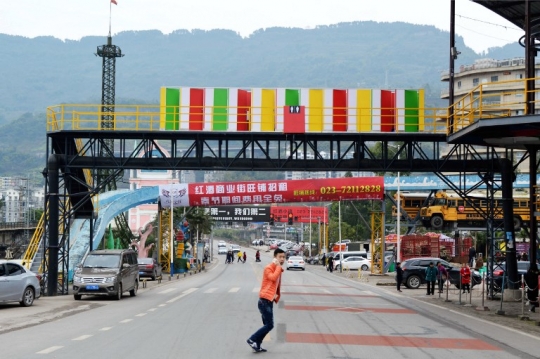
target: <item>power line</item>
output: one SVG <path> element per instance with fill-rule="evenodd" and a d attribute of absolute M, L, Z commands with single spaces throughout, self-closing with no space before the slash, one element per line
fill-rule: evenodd
<path fill-rule="evenodd" d="M 522 29 L 511 27 L 499 24 L 489 22 L 473 18 L 465 16 L 458 14 L 455 15 L 461 18 L 478 22 L 490 25 L 504 28 L 508 30 L 523 31 Z"/>
<path fill-rule="evenodd" d="M 455 25 L 458 27 L 471 32 L 487 37 L 491 38 L 508 42 L 517 42 L 517 40 L 510 40 L 485 34 L 486 33 L 479 32 L 466 27 L 459 25 Z"/>

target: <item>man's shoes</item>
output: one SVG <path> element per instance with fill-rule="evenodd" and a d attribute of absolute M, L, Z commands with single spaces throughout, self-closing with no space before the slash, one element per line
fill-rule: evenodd
<path fill-rule="evenodd" d="M 264 348 L 260 346 L 258 349 L 255 350 L 258 352 L 266 352 L 268 351 Z"/>
<path fill-rule="evenodd" d="M 253 340 L 249 339 L 247 339 L 247 342 L 248 344 L 253 350 L 258 351 L 259 347 Z"/>
<path fill-rule="evenodd" d="M 402 292 L 402 290 L 398 290 L 398 292 Z"/>

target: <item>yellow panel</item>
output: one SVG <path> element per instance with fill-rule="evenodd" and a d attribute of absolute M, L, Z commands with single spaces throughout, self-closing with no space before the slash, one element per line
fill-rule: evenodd
<path fill-rule="evenodd" d="M 261 131 L 266 132 L 275 132 L 275 108 L 276 104 L 275 100 L 275 90 L 271 89 L 262 89 L 261 112 Z"/>
<path fill-rule="evenodd" d="M 309 132 L 323 132 L 323 124 L 324 100 L 324 90 L 316 89 L 309 89 L 309 106 L 308 129 Z"/>
<path fill-rule="evenodd" d="M 369 132 L 373 129 L 371 127 L 372 121 L 372 95 L 371 90 L 367 89 L 357 89 L 357 132 Z"/>
<path fill-rule="evenodd" d="M 166 88 L 162 87 L 160 90 L 160 129 L 165 129 L 166 125 Z"/>
<path fill-rule="evenodd" d="M 424 130 L 424 114 L 425 110 L 424 97 L 424 89 L 420 89 L 418 90 L 419 102 L 419 112 L 418 110 L 419 118 L 419 132 L 423 132 Z"/>

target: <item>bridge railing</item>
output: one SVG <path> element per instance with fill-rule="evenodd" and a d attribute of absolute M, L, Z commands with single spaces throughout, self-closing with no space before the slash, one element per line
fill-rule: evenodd
<path fill-rule="evenodd" d="M 37 224 L 38 226 L 39 221 L 32 221 L 28 223 L 26 222 L 10 222 L 0 223 L 0 230 L 11 230 L 18 229 L 35 228 Z"/>
<path fill-rule="evenodd" d="M 449 133 L 454 133 L 467 127 L 475 123 L 480 120 L 498 119 L 513 116 L 523 115 L 527 113 L 527 97 L 526 84 L 529 79 L 518 79 L 512 80 L 482 83 L 477 86 L 451 106 L 454 112 L 454 121 Z M 536 89 L 529 92 L 534 94 L 534 105 L 540 101 L 540 96 L 537 94 L 540 90 Z M 540 78 L 534 78 L 535 83 L 540 83 Z"/>
<path fill-rule="evenodd" d="M 266 132 L 284 132 L 285 121 L 284 109 L 279 107 L 263 107 L 251 106 L 242 119 L 239 113 L 246 108 L 231 106 L 190 106 L 138 105 L 114 105 L 113 119 L 113 131 L 160 131 L 179 130 L 183 131 Z M 372 132 L 398 132 L 447 133 L 447 124 L 448 108 L 376 107 L 365 108 L 359 107 L 305 107 L 305 133 Z M 91 131 L 110 130 L 110 128 L 102 128 L 101 121 L 104 114 L 111 115 L 102 111 L 102 105 L 92 104 L 64 104 L 47 108 L 47 131 Z"/>

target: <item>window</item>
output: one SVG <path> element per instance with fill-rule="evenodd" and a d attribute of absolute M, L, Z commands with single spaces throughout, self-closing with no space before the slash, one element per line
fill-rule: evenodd
<path fill-rule="evenodd" d="M 458 89 L 461 88 L 461 81 L 458 81 L 457 84 Z"/>
<path fill-rule="evenodd" d="M 479 78 L 473 78 L 473 86 L 477 86 L 479 83 Z"/>
<path fill-rule="evenodd" d="M 515 77 L 517 79 L 523 79 L 523 74 L 516 74 Z"/>
<path fill-rule="evenodd" d="M 11 263 L 7 263 L 7 268 L 8 276 L 14 276 L 22 274 L 24 272 L 23 268 L 16 264 Z"/>
<path fill-rule="evenodd" d="M 498 76 L 496 75 L 492 76 L 491 77 L 491 82 L 497 82 L 498 80 Z"/>

